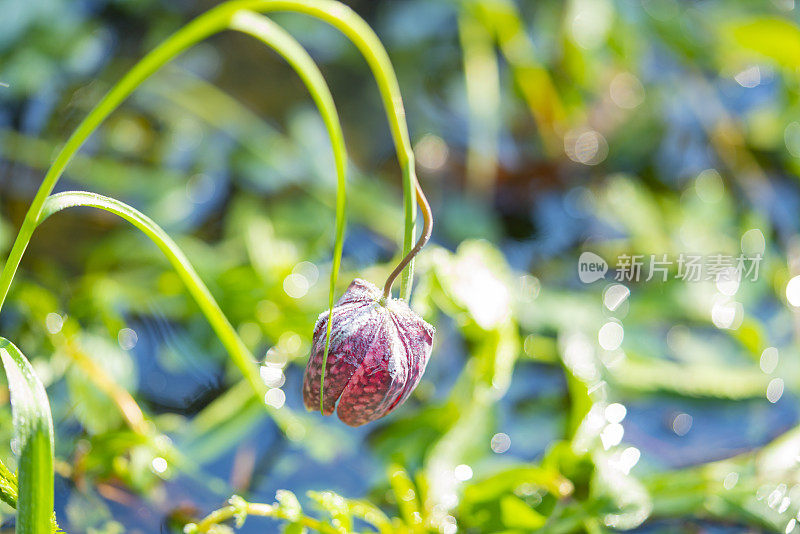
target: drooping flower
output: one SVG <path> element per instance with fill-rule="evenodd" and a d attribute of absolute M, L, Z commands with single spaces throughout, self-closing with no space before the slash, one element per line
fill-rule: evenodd
<path fill-rule="evenodd" d="M 403 300 L 387 299 L 382 303 L 380 289 L 363 279 L 355 279 L 333 309 L 333 320 L 323 388 L 323 413 L 330 416 L 336 408 L 339 419 L 351 426 L 359 426 L 384 416 L 404 402 L 418 384 L 427 364 L 435 329 L 409 308 Z M 305 372 L 303 390 L 305 407 L 309 410 L 319 410 L 322 363 L 324 355 L 329 311 L 325 311 L 319 316 L 314 330 L 311 354 Z"/>

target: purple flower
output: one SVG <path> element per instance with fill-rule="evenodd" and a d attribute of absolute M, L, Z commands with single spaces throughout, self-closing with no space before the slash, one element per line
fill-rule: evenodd
<path fill-rule="evenodd" d="M 380 290 L 371 283 L 361 279 L 355 279 L 333 309 L 333 319 L 323 392 L 323 413 L 331 416 L 335 407 L 340 420 L 351 426 L 359 426 L 384 416 L 402 403 L 416 387 L 424 371 L 431 352 L 434 329 L 401 300 L 388 299 L 382 306 Z M 303 391 L 305 407 L 309 410 L 320 410 L 321 375 L 329 312 L 320 314 L 314 329 L 312 349 L 305 373 Z"/>

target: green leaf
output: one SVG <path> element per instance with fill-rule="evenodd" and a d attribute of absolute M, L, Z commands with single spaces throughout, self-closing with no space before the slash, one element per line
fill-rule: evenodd
<path fill-rule="evenodd" d="M 231 28 L 250 34 L 275 50 L 286 59 L 295 70 L 307 87 L 317 106 L 328 131 L 333 151 L 337 177 L 336 222 L 334 250 L 330 281 L 329 302 L 329 315 L 333 315 L 335 288 L 340 267 L 343 248 L 345 220 L 345 193 L 347 156 L 343 134 L 338 115 L 331 93 L 317 65 L 302 46 L 289 34 L 279 26 L 266 17 L 249 11 L 243 10 L 232 16 Z M 330 341 L 332 321 L 328 321 L 320 384 L 320 411 L 323 412 L 324 379 Z"/>
<path fill-rule="evenodd" d="M 353 531 L 353 525 L 350 507 L 347 500 L 341 496 L 331 491 L 318 492 L 314 491 L 310 491 L 306 494 L 317 503 L 324 510 L 330 515 L 333 521 L 333 525 L 338 528 L 343 528 L 348 532 Z"/>
<path fill-rule="evenodd" d="M 19 349 L 6 339 L 0 337 L 0 356 L 8 379 L 13 416 L 15 435 L 14 439 L 19 459 L 17 513 L 17 532 L 39 534 L 51 533 L 53 527 L 52 519 L 54 502 L 54 441 L 53 426 L 49 402 L 43 385 L 35 373 L 32 366 Z"/>
<path fill-rule="evenodd" d="M 85 372 L 75 364 L 67 372 L 67 384 L 74 407 L 75 415 L 90 434 L 98 434 L 111 431 L 120 425 L 122 418 L 112 399 L 93 382 L 87 379 Z M 136 373 L 134 363 L 130 355 L 115 344 L 102 337 L 84 333 L 80 338 L 80 350 L 89 358 L 102 367 L 113 381 L 127 391 L 135 390 Z"/>
<path fill-rule="evenodd" d="M 308 531 L 302 523 L 290 523 L 285 525 L 284 526 L 282 532 L 285 534 L 303 534 Z"/>
<path fill-rule="evenodd" d="M 389 481 L 402 518 L 406 525 L 413 528 L 420 524 L 422 516 L 417 491 L 411 478 L 402 466 L 393 463 L 389 468 Z"/>
<path fill-rule="evenodd" d="M 389 534 L 394 532 L 391 521 L 381 509 L 366 500 L 348 500 L 351 514 L 376 527 L 381 534 Z"/>
<path fill-rule="evenodd" d="M 639 526 L 651 514 L 653 507 L 652 500 L 646 488 L 636 478 L 621 470 L 613 461 L 610 453 L 603 451 L 599 451 L 592 455 L 596 467 L 591 489 L 593 501 L 602 502 L 608 500 L 610 505 L 603 517 L 605 524 L 613 529 L 628 530 Z"/>
<path fill-rule="evenodd" d="M 800 27 L 786 19 L 764 17 L 751 19 L 732 24 L 729 28 L 730 34 L 735 42 L 742 47 L 773 60 L 779 65 L 789 68 L 797 68 L 800 64 Z"/>
<path fill-rule="evenodd" d="M 489 477 L 475 482 L 466 488 L 463 499 L 463 505 L 476 505 L 497 499 L 503 494 L 515 492 L 520 486 L 530 485 L 543 488 L 560 498 L 569 495 L 572 491 L 572 484 L 552 467 L 542 467 L 525 464 L 511 467 Z"/>
<path fill-rule="evenodd" d="M 276 498 L 281 514 L 281 516 L 290 521 L 295 522 L 300 521 L 302 514 L 302 508 L 297 498 L 293 492 L 286 490 L 278 490 L 276 494 Z"/>
<path fill-rule="evenodd" d="M 542 527 L 546 521 L 546 517 L 537 512 L 522 500 L 514 495 L 506 495 L 501 499 L 500 504 L 504 525 L 511 528 L 537 529 Z"/>
<path fill-rule="evenodd" d="M 17 480 L 16 475 L 12 472 L 0 461 L 0 500 L 1 500 L 10 506 L 15 508 L 17 500 Z"/>

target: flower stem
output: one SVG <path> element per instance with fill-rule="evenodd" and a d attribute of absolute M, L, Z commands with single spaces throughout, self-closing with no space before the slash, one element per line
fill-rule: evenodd
<path fill-rule="evenodd" d="M 193 20 L 155 48 L 130 70 L 101 100 L 86 117 L 70 137 L 50 167 L 31 204 L 0 276 L 0 309 L 4 302 L 19 264 L 32 235 L 44 204 L 69 162 L 88 138 L 99 126 L 143 81 L 176 56 L 194 44 L 229 27 L 235 14 L 240 11 L 249 10 L 263 13 L 273 11 L 292 11 L 309 15 L 324 21 L 337 28 L 354 43 L 366 60 L 374 75 L 383 101 L 403 176 L 405 224 L 403 253 L 409 255 L 414 234 L 416 205 L 414 193 L 416 178 L 413 155 L 398 82 L 387 53 L 378 38 L 366 22 L 347 6 L 335 1 L 313 0 L 233 0 L 219 5 Z M 401 286 L 401 297 L 408 299 L 410 295 L 413 273 L 413 261 L 405 265 Z"/>
<path fill-rule="evenodd" d="M 314 61 L 300 44 L 282 28 L 266 17 L 247 10 L 241 10 L 232 17 L 231 28 L 253 36 L 273 48 L 289 62 L 305 84 L 314 100 L 327 128 L 332 145 L 338 179 L 336 205 L 336 223 L 334 249 L 329 288 L 329 317 L 333 316 L 335 287 L 340 267 L 343 248 L 345 221 L 345 198 L 347 157 L 344 138 L 337 111 L 331 94 L 322 74 Z M 323 393 L 326 364 L 329 350 L 332 321 L 328 321 L 320 387 L 320 410 L 323 414 Z"/>
<path fill-rule="evenodd" d="M 60 193 L 49 197 L 44 204 L 38 224 L 54 213 L 70 207 L 83 206 L 99 208 L 114 214 L 128 221 L 144 233 L 150 240 L 154 242 L 167 258 L 208 320 L 215 333 L 231 356 L 234 362 L 253 388 L 263 400 L 267 388 L 260 378 L 258 370 L 254 364 L 255 359 L 242 341 L 189 261 L 174 241 L 151 219 L 133 208 L 117 200 L 94 193 L 77 191 Z"/>
<path fill-rule="evenodd" d="M 108 115 L 148 77 L 165 63 L 190 46 L 215 33 L 219 32 L 227 26 L 229 16 L 220 16 L 218 8 L 210 11 L 191 22 L 153 50 L 131 69 L 103 98 L 84 119 L 65 144 L 48 170 L 29 208 L 0 277 L 0 309 L 2 307 L 19 264 L 40 218 L 44 204 L 70 161 L 86 140 L 97 128 Z"/>
<path fill-rule="evenodd" d="M 185 527 L 184 532 L 195 534 L 212 532 L 213 528 L 222 523 L 238 517 L 245 517 L 250 515 L 288 520 L 324 534 L 338 534 L 338 530 L 323 522 L 305 515 L 296 518 L 290 516 L 278 506 L 260 503 L 249 503 L 237 498 L 235 504 L 230 504 L 214 511 L 197 523 L 190 524 Z"/>
<path fill-rule="evenodd" d="M 423 230 L 421 235 L 414 247 L 401 261 L 389 276 L 385 284 L 382 298 L 382 302 L 390 298 L 393 283 L 407 265 L 412 262 L 414 258 L 429 240 L 431 236 L 433 223 L 433 218 L 431 209 L 426 197 L 420 185 L 415 178 L 416 198 L 422 212 L 424 221 Z"/>
<path fill-rule="evenodd" d="M 257 19 L 249 12 L 292 11 L 309 15 L 331 24 L 353 42 L 366 60 L 378 85 L 389 123 L 403 177 L 405 223 L 403 251 L 405 257 L 387 282 L 388 293 L 395 278 L 402 273 L 400 297 L 409 300 L 413 278 L 413 258 L 430 236 L 432 221 L 430 210 L 416 178 L 414 159 L 398 82 L 387 53 L 374 31 L 352 10 L 340 2 L 325 0 L 236 0 L 221 4 L 193 20 L 149 53 L 118 82 L 88 114 L 68 140 L 49 169 L 31 204 L 0 276 L 0 309 L 4 302 L 25 250 L 41 217 L 44 204 L 70 161 L 88 138 L 99 126 L 141 83 L 165 64 L 190 46 L 227 28 L 236 29 L 255 36 L 279 51 L 301 75 L 308 86 L 330 131 L 332 102 L 330 96 L 314 89 L 317 76 L 309 69 L 305 51 L 283 32 L 278 32 L 271 22 Z M 332 273 L 332 288 L 340 261 L 343 224 L 343 181 L 345 160 L 338 156 L 344 152 L 340 133 L 332 136 L 340 185 L 337 197 L 337 236 Z M 223 328 L 217 332 L 227 349 L 232 347 L 234 360 L 241 368 L 241 340 L 231 338 L 227 329 Z M 423 204 L 426 226 L 413 251 L 411 247 L 415 232 L 416 199 Z M 253 365 L 251 361 L 245 375 L 252 384 Z M 330 321 L 326 344 L 326 359 L 330 335 Z M 261 392 L 263 388 L 258 386 L 254 391 Z"/>

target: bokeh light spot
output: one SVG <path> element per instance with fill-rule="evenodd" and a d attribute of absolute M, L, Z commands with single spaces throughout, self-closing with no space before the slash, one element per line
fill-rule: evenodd
<path fill-rule="evenodd" d="M 778 402 L 782 396 L 784 391 L 784 381 L 780 378 L 773 378 L 769 383 L 767 387 L 766 393 L 766 397 L 769 402 L 774 404 Z"/>
<path fill-rule="evenodd" d="M 511 439 L 507 434 L 503 433 L 497 433 L 491 438 L 490 445 L 492 451 L 498 454 L 504 453 L 508 451 L 511 445 Z"/>
<path fill-rule="evenodd" d="M 624 329 L 620 323 L 613 321 L 609 321 L 601 327 L 598 333 L 598 340 L 601 347 L 606 350 L 616 350 L 622 343 L 624 336 Z"/>
<path fill-rule="evenodd" d="M 707 169 L 699 173 L 695 181 L 695 191 L 700 199 L 707 203 L 715 203 L 721 200 L 724 192 L 724 183 L 718 171 L 714 169 Z"/>
<path fill-rule="evenodd" d="M 685 436 L 691 429 L 693 422 L 692 416 L 686 413 L 680 413 L 675 416 L 672 422 L 672 429 L 676 435 L 681 436 Z"/>
<path fill-rule="evenodd" d="M 768 347 L 762 352 L 759 363 L 760 369 L 767 374 L 771 374 L 776 368 L 779 362 L 779 353 L 776 347 Z"/>
<path fill-rule="evenodd" d="M 800 307 L 800 274 L 790 279 L 786 287 L 786 296 L 787 300 L 791 306 L 796 307 Z"/>
<path fill-rule="evenodd" d="M 644 87 L 636 76 L 627 72 L 623 72 L 616 75 L 612 80 L 609 89 L 611 100 L 619 107 L 625 109 L 633 109 L 639 106 L 644 101 L 645 95 Z"/>
<path fill-rule="evenodd" d="M 309 283 L 305 276 L 297 273 L 291 273 L 284 279 L 283 286 L 284 290 L 288 296 L 298 299 L 301 298 L 307 294 L 309 287 Z"/>
<path fill-rule="evenodd" d="M 463 464 L 457 465 L 454 470 L 454 474 L 455 478 L 459 481 L 466 481 L 471 479 L 473 475 L 473 470 L 469 465 Z"/>
<path fill-rule="evenodd" d="M 137 333 L 133 329 L 127 328 L 122 328 L 118 333 L 117 339 L 120 347 L 124 350 L 130 350 L 134 348 L 138 342 L 138 337 Z"/>

